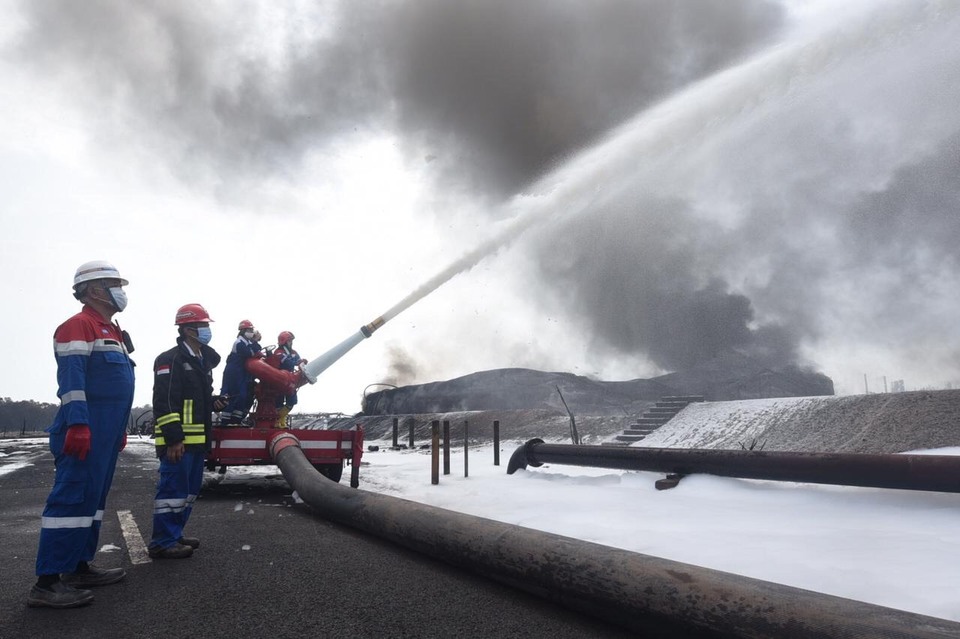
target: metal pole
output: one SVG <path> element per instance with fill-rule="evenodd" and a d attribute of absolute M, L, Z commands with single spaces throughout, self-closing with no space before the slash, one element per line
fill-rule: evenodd
<path fill-rule="evenodd" d="M 469 444 L 469 426 L 468 421 L 464 420 L 464 478 L 469 476 L 468 464 Z"/>
<path fill-rule="evenodd" d="M 359 488 L 359 473 L 363 450 L 362 444 L 363 440 L 363 429 L 362 425 L 358 423 L 352 440 L 350 466 L 351 466 L 350 481 L 351 488 Z"/>
<path fill-rule="evenodd" d="M 415 420 L 411 416 L 409 423 L 409 449 L 415 449 Z"/>
<path fill-rule="evenodd" d="M 450 475 L 450 424 L 448 420 L 443 420 L 443 475 Z"/>
<path fill-rule="evenodd" d="M 500 424 L 498 420 L 494 420 L 493 425 L 494 455 L 494 465 L 499 467 L 500 463 Z"/>
<path fill-rule="evenodd" d="M 399 447 L 398 442 L 398 433 L 399 419 L 395 417 L 392 421 L 392 447 L 395 449 Z"/>
<path fill-rule="evenodd" d="M 431 457 L 431 482 L 433 486 L 439 484 L 439 428 L 440 428 L 438 420 L 433 420 L 431 424 L 432 430 Z"/>

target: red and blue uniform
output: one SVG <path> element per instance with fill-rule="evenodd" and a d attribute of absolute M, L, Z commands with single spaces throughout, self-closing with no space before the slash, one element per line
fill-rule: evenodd
<path fill-rule="evenodd" d="M 58 394 L 61 404 L 53 424 L 48 428 L 50 449 L 55 458 L 55 481 L 42 515 L 36 573 L 42 575 L 73 572 L 80 561 L 91 562 L 96 552 L 106 501 L 125 434 L 134 394 L 134 365 L 125 346 L 121 330 L 86 304 L 81 311 L 59 326 L 54 333 L 54 349 L 57 365 Z M 74 425 L 88 425 L 91 437 L 90 450 L 83 460 L 63 452 L 67 429 Z"/>
<path fill-rule="evenodd" d="M 259 343 L 248 339 L 241 335 L 235 341 L 227 358 L 222 378 L 221 395 L 229 396 L 228 402 L 222 412 L 224 416 L 224 423 L 232 423 L 239 424 L 250 409 L 254 399 L 253 390 L 254 376 L 247 371 L 245 365 L 247 360 L 253 357 L 259 357 L 262 349 Z"/>
<path fill-rule="evenodd" d="M 297 365 L 303 361 L 300 355 L 287 344 L 283 344 L 278 346 L 274 354 L 279 356 L 279 367 L 281 370 L 292 371 L 296 370 Z M 284 396 L 279 396 L 276 402 L 277 409 L 283 406 L 291 408 L 296 405 L 298 401 L 297 393 L 295 390 L 292 394 Z"/>

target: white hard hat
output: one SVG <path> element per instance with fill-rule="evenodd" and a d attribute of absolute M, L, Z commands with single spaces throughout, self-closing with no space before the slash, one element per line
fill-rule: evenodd
<path fill-rule="evenodd" d="M 74 289 L 82 283 L 102 279 L 116 279 L 120 280 L 121 285 L 126 285 L 130 282 L 120 276 L 119 271 L 111 263 L 100 260 L 85 263 L 78 267 L 74 277 Z"/>

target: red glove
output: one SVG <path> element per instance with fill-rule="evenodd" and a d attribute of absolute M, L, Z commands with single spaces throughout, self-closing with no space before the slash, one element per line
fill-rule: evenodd
<path fill-rule="evenodd" d="M 124 432 L 123 436 L 119 450 L 121 451 L 124 450 L 127 444 L 127 434 L 128 433 Z"/>
<path fill-rule="evenodd" d="M 67 455 L 76 456 L 79 460 L 84 461 L 91 447 L 91 436 L 89 426 L 85 424 L 77 424 L 69 426 L 66 435 L 63 450 Z"/>

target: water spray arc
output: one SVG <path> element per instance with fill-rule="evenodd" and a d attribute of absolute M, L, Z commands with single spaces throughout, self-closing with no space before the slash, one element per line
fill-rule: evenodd
<path fill-rule="evenodd" d="M 393 318 L 454 277 L 517 240 L 528 229 L 545 222 L 574 217 L 599 208 L 621 196 L 629 185 L 657 190 L 656 185 L 670 169 L 682 171 L 706 150 L 753 118 L 762 117 L 782 101 L 802 92 L 806 86 L 846 59 L 904 45 L 904 24 L 933 38 L 942 37 L 943 26 L 958 18 L 957 6 L 942 2 L 906 3 L 886 2 L 876 9 L 863 12 L 840 26 L 792 38 L 782 45 L 773 46 L 736 65 L 705 78 L 630 119 L 604 137 L 531 185 L 526 194 L 517 195 L 503 210 L 513 219 L 504 229 L 435 275 L 370 323 L 307 365 L 304 377 L 313 384 L 319 374 Z"/>
<path fill-rule="evenodd" d="M 957 624 L 709 570 L 462 515 L 363 491 L 347 491 L 319 477 L 286 433 L 270 445 L 271 455 L 293 488 L 323 516 L 446 561 L 642 632 L 702 637 L 940 637 L 957 636 Z M 516 219 L 510 227 L 456 261 L 360 330 L 305 367 L 305 377 L 313 383 L 319 374 L 389 321 L 454 277 L 518 238 L 527 229 L 556 215 L 575 216 L 617 196 L 630 178 L 654 176 L 657 163 L 677 162 L 676 140 L 707 145 L 723 135 L 726 123 L 738 124 L 747 115 L 764 111 L 771 101 L 785 97 L 852 51 L 886 46 L 902 32 L 902 24 L 933 25 L 950 9 L 946 3 L 929 3 L 916 10 L 917 5 L 888 3 L 871 21 L 856 22 L 855 28 L 769 51 L 709 79 L 647 111 L 534 186 L 540 196 L 514 200 Z"/>
<path fill-rule="evenodd" d="M 371 322 L 362 326 L 357 333 L 350 336 L 320 356 L 310 361 L 303 370 L 305 376 L 310 383 L 315 383 L 321 373 L 389 321 L 431 293 L 458 274 L 469 270 L 485 258 L 495 253 L 500 249 L 508 245 L 538 221 L 536 217 L 526 216 L 516 220 L 505 229 L 467 253 L 417 288 Z"/>

